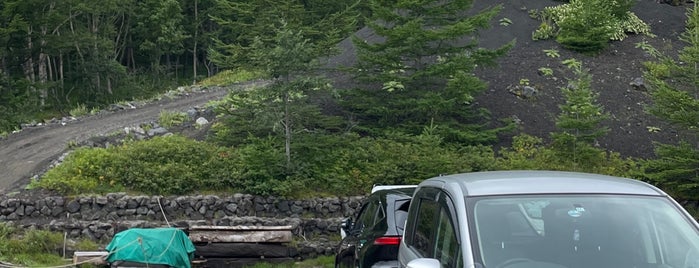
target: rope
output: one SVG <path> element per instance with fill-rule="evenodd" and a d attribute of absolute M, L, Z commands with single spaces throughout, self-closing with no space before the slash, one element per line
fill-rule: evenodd
<path fill-rule="evenodd" d="M 168 227 L 172 227 L 171 226 L 167 218 L 163 209 L 160 201 L 160 197 L 157 198 L 159 199 L 157 199 L 159 207 L 164 218 L 168 226 Z"/>

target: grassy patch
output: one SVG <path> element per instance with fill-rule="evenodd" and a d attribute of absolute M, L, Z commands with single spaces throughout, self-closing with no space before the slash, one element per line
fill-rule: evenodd
<path fill-rule="evenodd" d="M 171 112 L 162 110 L 160 114 L 159 120 L 159 124 L 164 127 L 169 128 L 167 127 L 177 126 L 182 124 L 188 119 L 188 115 L 186 113 L 182 112 Z"/>
<path fill-rule="evenodd" d="M 86 115 L 90 112 L 87 107 L 83 104 L 78 104 L 76 107 L 70 110 L 70 115 L 74 117 L 78 117 Z"/>
<path fill-rule="evenodd" d="M 334 256 L 322 256 L 312 259 L 308 259 L 303 261 L 297 262 L 272 263 L 264 262 L 258 262 L 253 265 L 245 266 L 252 268 L 299 268 L 329 268 L 334 267 Z"/>
<path fill-rule="evenodd" d="M 204 79 L 200 84 L 204 86 L 221 86 L 226 85 L 248 81 L 258 79 L 265 77 L 265 76 L 262 72 L 254 71 L 243 70 L 237 69 L 239 70 L 226 70 L 219 73 L 211 77 Z"/>

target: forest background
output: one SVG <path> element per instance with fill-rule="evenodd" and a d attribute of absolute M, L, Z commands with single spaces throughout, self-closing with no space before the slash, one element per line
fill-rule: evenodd
<path fill-rule="evenodd" d="M 133 191 L 151 194 L 185 194 L 204 191 L 240 192 L 291 196 L 364 194 L 372 184 L 411 184 L 439 174 L 506 169 L 540 169 L 582 171 L 635 178 L 656 184 L 681 200 L 698 200 L 699 172 L 697 70 L 693 62 L 698 62 L 697 13 L 688 8 L 686 32 L 681 40 L 687 45 L 668 57 L 648 44 L 639 46 L 656 59 L 644 65 L 646 84 L 654 104 L 647 111 L 674 125 L 685 135 L 678 144 L 658 144 L 653 158 L 627 158 L 598 145 L 597 140 L 609 131 L 604 121 L 610 116 L 597 101 L 587 68 L 574 58 L 560 59 L 568 71 L 567 85 L 560 89 L 565 97 L 550 136 L 540 137 L 518 132 L 515 120 L 508 119 L 493 125 L 487 110 L 474 108 L 474 99 L 488 87 L 473 71 L 493 64 L 517 44 L 509 41 L 489 50 L 478 46 L 476 31 L 487 27 L 502 7 L 498 5 L 472 12 L 473 1 L 431 1 L 432 5 L 410 1 L 228 1 L 224 0 L 66 1 L 10 0 L 0 3 L 0 103 L 0 131 L 7 135 L 23 122 L 69 114 L 82 115 L 120 101 L 148 98 L 175 86 L 217 82 L 262 78 L 272 81 L 268 86 L 248 91 L 235 91 L 223 100 L 212 104 L 219 117 L 205 140 L 195 140 L 176 135 L 144 141 L 135 138 L 112 148 L 78 148 L 61 164 L 31 185 L 65 194 L 96 192 Z M 530 16 L 541 23 L 531 38 L 556 40 L 562 48 L 585 56 L 605 50 L 608 44 L 629 34 L 653 34 L 631 11 L 636 1 L 593 1 L 549 2 L 552 8 L 528 11 Z M 355 37 L 358 64 L 347 69 L 353 82 L 349 88 L 336 88 L 323 74 L 336 44 L 365 26 L 383 38 L 383 42 L 365 42 Z M 182 114 L 163 114 L 164 123 L 184 120 Z M 532 87 L 523 79 L 514 91 L 524 94 Z M 508 146 L 494 147 L 504 137 L 513 142 Z M 556 49 L 546 51 L 546 57 L 561 57 Z M 506 18 L 497 21 L 501 26 L 513 23 Z M 552 69 L 540 69 L 541 75 L 551 75 Z"/>

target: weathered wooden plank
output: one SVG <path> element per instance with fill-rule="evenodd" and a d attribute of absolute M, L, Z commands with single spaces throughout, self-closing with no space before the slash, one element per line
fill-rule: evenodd
<path fill-rule="evenodd" d="M 291 231 L 276 231 L 272 230 L 264 231 L 239 231 L 207 230 L 189 230 L 189 236 L 190 240 L 195 243 L 207 242 L 216 243 L 263 243 L 268 242 L 281 243 L 292 242 L 292 235 Z"/>
<path fill-rule="evenodd" d="M 199 245 L 195 244 L 196 251 L 194 255 L 206 258 L 214 257 L 229 258 L 258 258 L 262 257 L 267 258 L 277 258 L 294 257 L 296 250 L 287 246 L 276 244 L 235 243 L 210 243 L 212 244 Z"/>
<path fill-rule="evenodd" d="M 210 226 L 206 225 L 204 226 L 193 226 L 189 227 L 189 230 L 222 230 L 239 231 L 243 231 L 262 230 L 260 231 L 268 230 L 272 231 L 277 230 L 292 230 L 292 226 L 288 225 L 280 226 Z"/>
<path fill-rule="evenodd" d="M 77 264 L 88 263 L 99 265 L 106 265 L 106 257 L 109 253 L 106 251 L 76 251 L 73 255 L 73 264 Z"/>

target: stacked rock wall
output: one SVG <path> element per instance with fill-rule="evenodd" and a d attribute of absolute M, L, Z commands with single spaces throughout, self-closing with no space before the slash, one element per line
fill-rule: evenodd
<path fill-rule="evenodd" d="M 339 234 L 341 219 L 353 216 L 359 210 L 364 197 L 360 196 L 353 197 L 316 198 L 299 200 L 238 194 L 227 196 L 206 195 L 165 197 L 161 196 L 130 196 L 123 193 L 115 193 L 102 196 L 83 196 L 73 197 L 51 196 L 8 196 L 0 197 L 0 221 L 7 222 L 22 228 L 32 228 L 45 229 L 65 233 L 68 238 L 87 238 L 100 241 L 108 241 L 117 232 L 130 228 L 148 228 L 170 226 L 183 228 L 198 225 L 233 226 L 241 225 L 268 226 L 291 225 L 295 236 L 305 242 L 303 246 L 306 250 L 320 254 L 332 254 L 332 244 L 337 243 L 328 238 Z"/>

